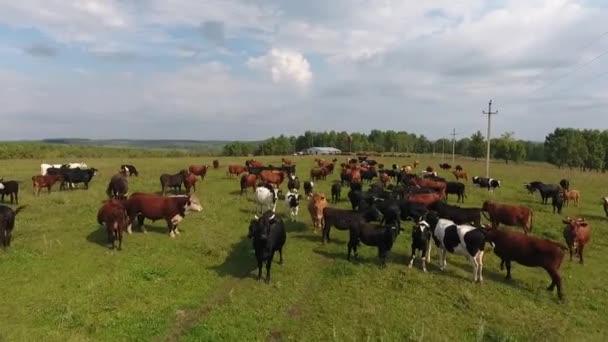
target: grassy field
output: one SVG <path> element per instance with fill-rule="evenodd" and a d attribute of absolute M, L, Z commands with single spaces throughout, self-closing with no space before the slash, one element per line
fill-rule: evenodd
<path fill-rule="evenodd" d="M 608 244 L 601 200 L 608 175 L 556 169 L 544 164 L 526 165 L 492 164 L 492 176 L 503 180 L 503 188 L 491 194 L 467 184 L 466 206 L 478 206 L 487 198 L 530 206 L 535 212 L 533 234 L 563 242 L 561 217 L 551 213 L 551 205 L 541 206 L 539 195 L 529 196 L 521 184 L 534 180 L 557 183 L 561 178 L 570 178 L 571 187 L 583 193 L 580 208 L 565 208 L 564 215 L 584 217 L 592 223 L 592 236 L 584 266 L 566 259 L 561 269 L 567 302 L 560 304 L 555 294 L 544 290 L 550 281 L 544 270 L 513 265 L 514 281 L 504 281 L 497 256 L 490 252 L 485 255 L 484 284 L 473 284 L 471 267 L 463 256 L 450 255 L 445 273 L 438 270 L 435 248 L 428 274 L 421 272 L 419 264 L 408 270 L 411 221 L 404 224 L 406 232 L 398 237 L 385 269 L 378 268 L 377 250 L 362 245 L 359 262 L 346 262 L 348 232 L 333 231 L 331 244 L 322 246 L 319 234 L 313 233 L 305 204 L 301 206 L 299 222 L 287 223 L 288 237 L 284 252 L 285 264 L 273 266 L 272 284 L 256 283 L 257 269 L 250 242 L 245 236 L 254 207 L 251 194 L 240 198 L 238 180 L 226 178 L 225 167 L 210 171 L 203 183 L 199 182 L 197 194 L 203 205 L 203 212 L 188 215 L 180 227 L 182 234 L 175 239 L 168 238 L 163 222 L 148 223 L 148 234 L 137 231 L 124 239 L 122 252 L 107 249 L 105 232 L 97 229 L 96 212 L 104 199 L 107 182 L 123 162 L 137 165 L 141 177 L 130 179 L 130 191 L 159 192 L 159 174 L 173 172 L 202 160 L 186 159 L 88 159 L 86 164 L 101 170 L 88 189 L 44 194 L 37 198 L 32 195 L 31 176 L 39 172 L 39 161 L 30 160 L 3 161 L 1 178 L 22 180 L 21 202 L 29 207 L 18 215 L 12 248 L 0 252 L 0 341 L 28 341 L 139 340 L 234 341 L 239 340 L 430 341 L 605 341 L 608 336 L 606 325 L 608 309 L 608 256 L 603 254 Z M 313 158 L 294 156 L 301 179 L 306 179 Z M 485 163 L 457 159 L 471 175 L 482 175 Z M 330 182 L 340 176 L 336 173 L 315 188 L 329 195 Z M 377 158 L 386 165 L 411 163 L 412 159 Z M 420 157 L 422 165 L 437 165 L 441 159 Z M 243 163 L 245 158 L 220 159 L 221 164 Z M 287 209 L 282 201 L 276 208 L 286 218 Z M 279 165 L 280 157 L 258 158 Z M 339 207 L 347 207 L 346 188 Z"/>

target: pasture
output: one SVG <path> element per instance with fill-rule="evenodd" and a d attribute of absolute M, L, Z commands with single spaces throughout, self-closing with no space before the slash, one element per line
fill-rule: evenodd
<path fill-rule="evenodd" d="M 534 210 L 532 234 L 563 243 L 561 217 L 583 216 L 591 223 L 592 238 L 585 252 L 585 266 L 565 258 L 561 268 L 566 301 L 559 302 L 556 295 L 545 290 L 551 280 L 544 270 L 513 264 L 513 281 L 505 281 L 497 258 L 486 245 L 483 284 L 472 283 L 471 266 L 463 256 L 449 255 L 445 272 L 437 268 L 437 248 L 433 248 L 428 275 L 422 272 L 419 260 L 408 270 L 412 222 L 406 221 L 383 270 L 378 267 L 377 249 L 361 245 L 359 261 L 346 262 L 348 232 L 332 230 L 332 242 L 322 246 L 320 233 L 314 233 L 304 200 L 301 204 L 298 223 L 288 222 L 288 210 L 281 200 L 276 210 L 285 220 L 288 234 L 283 265 L 273 264 L 271 285 L 256 282 L 257 268 L 247 231 L 254 208 L 251 191 L 241 198 L 238 179 L 225 176 L 228 163 L 243 164 L 246 158 L 220 158 L 220 170 L 210 169 L 204 181 L 197 183 L 197 194 L 204 208 L 201 213 L 189 213 L 179 227 L 183 234 L 172 240 L 166 232 L 165 222 L 146 220 L 147 235 L 134 228 L 133 235 L 125 235 L 122 252 L 107 249 L 105 231 L 98 229 L 96 218 L 108 181 L 122 163 L 136 164 L 141 176 L 129 178 L 129 192 L 160 192 L 159 176 L 163 173 L 174 173 L 192 164 L 211 164 L 212 157 L 167 159 L 85 159 L 88 165 L 100 170 L 88 190 L 58 191 L 57 184 L 50 195 L 33 196 L 31 176 L 39 173 L 39 160 L 3 160 L 0 178 L 21 180 L 20 204 L 29 206 L 18 216 L 11 248 L 0 252 L 0 340 L 61 341 L 183 340 L 188 341 L 210 340 L 405 341 L 413 340 L 544 341 L 605 341 L 608 309 L 608 267 L 606 221 L 600 198 L 608 195 L 605 186 L 608 175 L 558 169 L 544 164 L 507 165 L 496 162 L 492 164 L 492 177 L 503 180 L 502 187 L 492 194 L 467 182 L 465 207 L 478 206 L 486 199 L 529 206 Z M 562 178 L 570 178 L 571 188 L 582 192 L 580 207 L 564 207 L 563 216 L 552 214 L 551 205 L 541 205 L 539 195 L 529 196 L 522 183 L 537 180 L 555 184 Z M 313 157 L 292 157 L 301 181 L 307 180 Z M 441 158 L 421 155 L 418 171 L 430 164 L 448 181 L 455 178 L 437 167 Z M 484 161 L 457 160 L 471 176 L 484 174 Z M 316 182 L 315 190 L 330 196 L 331 181 L 339 178 L 339 168 L 325 181 Z M 413 158 L 375 158 L 386 165 L 413 163 Z M 346 185 L 338 207 L 349 208 Z M 256 158 L 278 166 L 282 157 Z M 455 205 L 455 195 L 448 202 Z"/>

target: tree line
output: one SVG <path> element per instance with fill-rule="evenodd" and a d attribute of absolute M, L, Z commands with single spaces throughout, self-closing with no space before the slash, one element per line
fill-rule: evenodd
<path fill-rule="evenodd" d="M 608 167 L 608 130 L 591 130 L 587 129 L 583 130 L 568 128 L 557 128 L 550 134 L 546 138 L 544 145 L 546 156 L 546 161 L 560 168 L 566 167 L 573 168 L 578 168 L 583 171 L 600 171 L 605 172 Z"/>

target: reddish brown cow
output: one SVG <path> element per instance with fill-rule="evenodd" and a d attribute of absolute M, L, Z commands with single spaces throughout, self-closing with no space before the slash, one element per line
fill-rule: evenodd
<path fill-rule="evenodd" d="M 40 194 L 41 189 L 47 187 L 49 194 L 53 185 L 59 181 L 63 181 L 63 177 L 60 173 L 56 175 L 37 175 L 32 177 L 34 191 L 37 196 Z"/>
<path fill-rule="evenodd" d="M 208 165 L 192 165 L 189 167 L 189 171 L 190 173 L 201 177 L 201 181 L 205 179 L 204 178 L 206 174 L 209 167 Z"/>
<path fill-rule="evenodd" d="M 325 168 L 312 168 L 310 172 L 310 176 L 311 180 L 315 181 L 322 180 L 320 179 L 325 180 L 328 173 L 328 170 Z"/>
<path fill-rule="evenodd" d="M 185 178 L 184 180 L 184 184 L 186 189 L 186 193 L 189 194 L 191 193 L 191 189 L 193 189 L 196 193 L 196 185 L 195 185 L 197 181 L 197 174 L 193 173 L 189 173 Z M 203 175 L 200 177 L 202 178 L 205 176 Z"/>
<path fill-rule="evenodd" d="M 521 206 L 498 204 L 491 201 L 484 201 L 482 208 L 482 212 L 488 212 L 490 218 L 486 217 L 492 224 L 492 228 L 497 229 L 500 223 L 507 225 L 520 225 L 523 229 L 525 234 L 531 231 L 532 225 L 533 211 L 529 208 Z"/>
<path fill-rule="evenodd" d="M 122 250 L 122 232 L 127 231 L 131 234 L 128 217 L 125 206 L 126 200 L 119 200 L 114 199 L 104 202 L 104 205 L 99 210 L 97 216 L 97 220 L 101 227 L 105 227 L 108 235 L 108 241 L 111 249 L 116 248 L 115 243 L 118 239 L 118 250 Z"/>
<path fill-rule="evenodd" d="M 256 167 L 261 167 L 265 165 L 261 162 L 257 161 L 253 159 L 251 160 L 246 161 L 245 165 L 249 167 L 255 168 Z"/>
<path fill-rule="evenodd" d="M 583 265 L 583 251 L 585 246 L 588 242 L 590 238 L 590 227 L 588 223 L 582 218 L 575 219 L 565 218 L 567 219 L 562 221 L 567 225 L 564 229 L 563 233 L 570 255 L 570 262 L 573 258 L 573 251 L 575 256 L 578 255 L 579 257 L 579 262 Z"/>
<path fill-rule="evenodd" d="M 413 185 L 416 185 L 420 187 L 425 187 L 433 189 L 438 192 L 443 193 L 441 194 L 446 195 L 446 189 L 447 185 L 446 182 L 436 181 L 430 180 L 428 179 L 416 178 L 413 177 L 409 179 L 409 183 Z"/>
<path fill-rule="evenodd" d="M 188 195 L 180 195 L 167 197 L 154 194 L 142 193 L 133 193 L 125 204 L 129 218 L 129 230 L 136 216 L 138 217 L 138 224 L 142 231 L 146 232 L 144 225 L 144 219 L 147 218 L 153 221 L 163 219 L 166 221 L 170 236 L 175 238 L 175 234 L 179 234 L 178 225 L 184 218 L 187 211 L 201 211 L 202 207 L 195 197 Z"/>
<path fill-rule="evenodd" d="M 241 176 L 240 185 L 241 186 L 241 190 L 240 194 L 246 193 L 246 188 L 251 187 L 254 193 L 256 189 L 257 177 L 257 176 L 253 174 L 245 174 Z"/>
<path fill-rule="evenodd" d="M 468 176 L 466 172 L 460 170 L 456 170 L 452 172 L 456 178 L 456 180 L 462 179 L 466 179 L 464 180 L 468 181 Z"/>
<path fill-rule="evenodd" d="M 443 200 L 445 197 L 443 193 L 422 193 L 418 194 L 412 194 L 407 197 L 407 201 L 411 202 L 420 203 L 425 205 L 428 206 L 436 202 Z"/>
<path fill-rule="evenodd" d="M 563 299 L 561 275 L 558 272 L 564 257 L 566 247 L 550 240 L 542 239 L 516 232 L 511 231 L 494 229 L 483 229 L 486 236 L 486 241 L 492 244 L 495 253 L 501 260 L 501 271 L 506 264 L 507 272 L 506 279 L 511 279 L 511 262 L 514 261 L 522 265 L 530 267 L 541 267 L 549 273 L 552 281 L 547 290 L 552 291 L 556 286 L 559 299 Z"/>
<path fill-rule="evenodd" d="M 288 159 L 282 158 L 282 160 L 281 160 L 284 165 L 292 165 L 293 162 L 292 161 Z"/>
<path fill-rule="evenodd" d="M 259 176 L 260 180 L 264 182 L 273 184 L 277 187 L 279 187 L 282 183 L 284 181 L 285 177 L 284 173 L 282 171 L 268 170 L 264 170 L 260 172 Z"/>
<path fill-rule="evenodd" d="M 227 174 L 230 178 L 233 175 L 237 176 L 246 171 L 246 167 L 241 165 L 229 165 L 228 168 Z"/>
<path fill-rule="evenodd" d="M 573 201 L 575 207 L 578 207 L 578 205 L 580 198 L 580 192 L 576 190 L 571 190 L 567 191 L 564 191 L 564 199 L 567 207 L 569 202 L 569 201 Z"/>
<path fill-rule="evenodd" d="M 317 228 L 322 229 L 324 225 L 323 218 L 323 211 L 327 206 L 328 208 L 329 204 L 324 194 L 320 193 L 314 193 L 310 199 L 308 204 L 308 208 L 313 224 L 313 229 L 316 230 Z"/>
<path fill-rule="evenodd" d="M 351 183 L 361 183 L 361 173 L 359 169 L 353 169 L 351 173 L 352 179 Z"/>

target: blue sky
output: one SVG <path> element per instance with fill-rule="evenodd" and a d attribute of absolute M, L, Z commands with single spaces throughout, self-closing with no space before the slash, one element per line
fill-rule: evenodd
<path fill-rule="evenodd" d="M 154 0 L 21 0 L 17 2 L 0 0 L 0 117 L 0 140 L 64 137 L 101 138 L 160 138 L 246 140 L 260 139 L 279 134 L 299 134 L 306 130 L 339 130 L 367 132 L 373 129 L 407 130 L 435 139 L 448 136 L 453 127 L 463 136 L 485 129 L 485 118 L 481 113 L 490 98 L 501 113 L 494 119 L 494 133 L 513 131 L 518 138 L 541 140 L 556 127 L 608 128 L 608 115 L 604 114 L 608 100 L 608 55 L 582 67 L 588 61 L 608 50 L 605 1 L 545 0 L 517 1 L 455 1 L 337 0 L 333 1 L 239 0 L 174 1 Z"/>

